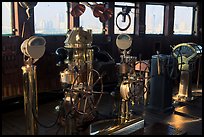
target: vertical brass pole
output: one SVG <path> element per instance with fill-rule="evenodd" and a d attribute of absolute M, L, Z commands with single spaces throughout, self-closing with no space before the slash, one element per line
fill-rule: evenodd
<path fill-rule="evenodd" d="M 36 72 L 36 66 L 30 65 L 25 65 L 27 66 L 22 66 L 23 76 L 23 83 L 24 101 L 24 112 L 26 120 L 26 134 L 29 135 L 36 135 L 38 133 L 38 129 L 37 124 L 33 116 L 33 112 L 36 117 L 37 117 L 38 110 L 37 97 L 37 84 L 36 79 L 37 81 Z"/>
<path fill-rule="evenodd" d="M 70 92 L 66 92 L 65 94 L 65 98 L 69 98 L 69 100 L 64 99 L 66 100 L 64 100 L 65 114 L 65 126 L 64 131 L 65 135 L 72 135 L 73 133 L 74 127 L 73 127 L 75 123 L 74 118 L 70 113 L 72 110 L 66 109 L 69 108 L 73 107 L 71 105 L 71 100 L 73 99 L 69 93 Z"/>
<path fill-rule="evenodd" d="M 129 109 L 128 102 L 130 101 L 126 100 L 125 103 L 125 121 L 126 123 L 129 119 Z"/>
<path fill-rule="evenodd" d="M 92 62 L 93 60 L 93 51 L 94 53 L 93 49 L 87 49 L 87 53 L 86 54 L 87 58 L 86 63 L 87 61 L 86 65 L 87 63 L 87 79 L 88 83 L 87 81 L 88 85 L 88 86 L 92 86 L 93 84 L 93 73 L 91 73 L 91 72 L 93 68 Z"/>
<path fill-rule="evenodd" d="M 145 86 L 143 91 L 146 93 L 142 94 L 145 96 L 143 98 L 144 104 L 145 107 L 147 104 L 148 99 L 148 95 L 147 91 L 148 93 L 147 85 L 148 87 L 147 83 L 148 85 L 147 81 L 148 82 L 147 78 L 148 76 L 148 72 L 146 70 L 145 75 L 145 79 L 144 84 Z M 146 88 L 145 89 L 145 87 L 146 87 Z"/>
<path fill-rule="evenodd" d="M 199 86 L 199 82 L 200 76 L 200 71 L 201 61 L 201 57 L 199 57 L 198 72 L 197 75 L 197 85 L 196 83 L 198 89 Z"/>
<path fill-rule="evenodd" d="M 125 122 L 125 105 L 126 107 L 125 101 L 126 100 L 122 99 L 121 106 L 121 110 L 120 110 L 121 112 L 120 116 L 120 120 L 121 124 Z"/>

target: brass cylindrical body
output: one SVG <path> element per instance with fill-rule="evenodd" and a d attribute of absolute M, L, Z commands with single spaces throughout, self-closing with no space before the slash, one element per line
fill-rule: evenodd
<path fill-rule="evenodd" d="M 62 79 L 63 74 L 62 76 L 61 74 L 61 83 L 63 80 L 69 84 L 71 84 L 71 90 L 70 94 L 65 95 L 67 99 L 64 101 L 70 104 L 70 106 L 66 108 L 68 108 L 72 111 L 73 115 L 72 116 L 74 117 L 68 117 L 67 120 L 65 130 L 65 134 L 76 134 L 76 126 L 80 125 L 83 121 L 80 119 L 86 119 L 86 117 L 90 117 L 88 110 L 89 111 L 91 112 L 90 107 L 92 102 L 91 102 L 90 98 L 92 98 L 92 94 L 89 93 L 92 92 L 93 88 L 93 67 L 92 63 L 94 58 L 94 52 L 92 46 L 92 31 L 90 30 L 84 31 L 82 27 L 79 28 L 73 28 L 73 30 L 68 34 L 67 38 L 64 43 L 66 43 L 64 47 L 72 51 L 72 53 L 70 56 L 71 60 L 69 61 L 67 70 L 69 74 L 67 72 L 66 79 Z M 69 97 L 71 98 L 73 99 L 69 99 Z"/>
<path fill-rule="evenodd" d="M 129 67 L 127 63 L 122 63 L 120 66 L 120 73 L 123 74 L 127 74 L 129 71 Z"/>
<path fill-rule="evenodd" d="M 36 66 L 30 65 L 25 65 L 27 66 L 22 66 L 23 76 L 23 83 L 24 101 L 24 112 L 26 120 L 26 134 L 29 135 L 36 135 L 38 132 L 38 127 L 33 115 L 33 112 L 36 117 L 37 117 L 38 110 L 38 106 L 37 89 L 37 84 L 36 79 L 37 81 L 36 72 Z"/>

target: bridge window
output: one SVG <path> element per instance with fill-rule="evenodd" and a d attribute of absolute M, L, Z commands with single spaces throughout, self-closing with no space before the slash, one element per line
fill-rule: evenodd
<path fill-rule="evenodd" d="M 114 34 L 119 34 L 123 33 L 130 34 L 134 34 L 135 26 L 135 3 L 123 2 L 115 2 L 114 15 Z"/>
<path fill-rule="evenodd" d="M 80 16 L 79 22 L 79 26 L 81 26 L 85 29 L 91 29 L 93 34 L 102 34 L 103 30 L 103 24 L 104 23 L 100 22 L 99 18 L 96 18 L 93 14 L 93 13 L 92 9 L 85 5 L 86 9 L 84 13 Z M 97 4 L 103 4 L 103 2 L 97 2 Z"/>
<path fill-rule="evenodd" d="M 12 3 L 10 2 L 2 2 L 2 35 L 12 35 L 13 33 L 12 28 L 13 30 L 12 22 L 13 18 L 12 17 Z"/>
<path fill-rule="evenodd" d="M 193 7 L 177 6 L 175 6 L 174 15 L 174 34 L 190 35 L 192 34 L 192 30 L 193 16 Z"/>
<path fill-rule="evenodd" d="M 146 34 L 163 34 L 164 17 L 164 6 L 162 5 L 146 5 L 146 18 L 145 22 L 146 26 Z"/>
<path fill-rule="evenodd" d="M 67 12 L 67 7 L 66 2 L 38 2 L 34 10 L 34 18 L 35 34 L 48 34 L 52 35 L 59 34 L 66 34 L 68 30 L 68 24 L 67 26 L 68 21 Z"/>

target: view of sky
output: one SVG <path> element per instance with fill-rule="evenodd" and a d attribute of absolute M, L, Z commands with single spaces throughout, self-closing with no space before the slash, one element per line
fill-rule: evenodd
<path fill-rule="evenodd" d="M 84 13 L 80 16 L 80 20 L 79 25 L 85 28 L 86 29 L 92 29 L 92 33 L 102 33 L 103 25 L 100 21 L 98 17 L 97 19 L 93 14 L 93 13 L 92 9 L 88 7 L 85 5 L 86 9 Z"/>
<path fill-rule="evenodd" d="M 35 33 L 52 34 L 66 34 L 68 29 L 67 28 L 67 21 L 68 23 L 67 14 L 67 7 L 66 2 L 39 2 L 34 9 Z M 146 22 L 145 20 L 146 28 L 146 34 L 163 34 L 164 9 L 164 6 L 160 5 L 146 5 Z M 174 30 L 175 34 L 191 34 L 192 29 L 192 25 L 193 7 L 187 7 L 175 6 L 175 15 Z M 90 8 L 86 6 L 86 10 L 80 17 L 80 25 L 86 29 L 92 29 L 92 33 L 102 33 L 102 24 L 99 19 L 93 16 L 93 12 Z M 2 2 L 2 34 L 11 34 L 12 30 L 11 25 L 11 7 L 10 2 Z M 131 24 L 129 28 L 125 31 L 121 31 L 116 27 L 114 27 L 114 31 L 116 34 L 123 33 L 128 33 L 132 34 L 134 31 L 134 17 L 135 9 L 132 8 L 129 14 L 131 17 Z M 122 27 L 127 25 L 128 19 L 127 17 L 126 22 L 122 22 L 122 17 L 119 17 L 119 23 Z M 134 6 L 134 3 L 117 2 L 114 4 L 121 5 L 125 5 Z M 114 21 L 118 13 L 122 11 L 122 8 L 116 7 L 115 12 Z"/>
<path fill-rule="evenodd" d="M 68 29 L 67 30 L 67 25 L 68 19 L 67 21 L 67 16 L 66 11 L 67 13 L 67 7 L 66 2 L 38 2 L 34 10 L 34 15 L 35 29 L 35 33 L 46 34 L 66 34 Z"/>
<path fill-rule="evenodd" d="M 11 14 L 11 3 L 9 2 L 2 2 L 2 34 L 11 34 L 12 30 Z"/>
<path fill-rule="evenodd" d="M 146 34 L 163 34 L 163 30 L 164 18 L 164 6 L 162 5 L 146 5 L 146 24 L 145 22 L 146 26 Z"/>
<path fill-rule="evenodd" d="M 187 7 L 175 6 L 175 14 L 174 29 L 174 34 L 180 34 L 184 33 L 187 34 L 191 34 L 192 29 L 191 25 L 192 26 L 193 10 L 193 8 L 191 7 Z"/>

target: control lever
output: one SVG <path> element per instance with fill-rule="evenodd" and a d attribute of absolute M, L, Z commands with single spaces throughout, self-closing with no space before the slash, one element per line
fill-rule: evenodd
<path fill-rule="evenodd" d="M 160 75 L 160 62 L 159 55 L 159 51 L 155 51 L 157 52 L 157 63 L 158 75 Z"/>

